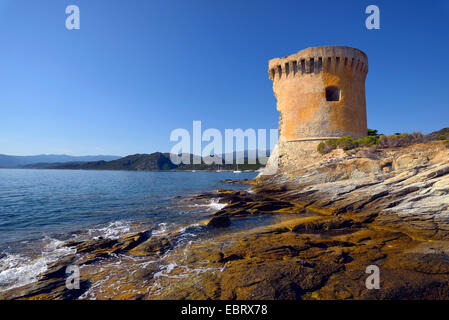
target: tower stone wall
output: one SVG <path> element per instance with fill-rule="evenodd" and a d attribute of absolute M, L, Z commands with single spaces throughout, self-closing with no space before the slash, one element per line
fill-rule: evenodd
<path fill-rule="evenodd" d="M 278 164 L 280 169 L 287 168 L 293 165 L 297 167 L 306 165 L 319 157 L 316 148 L 319 142 L 344 136 L 350 136 L 354 138 L 360 138 L 367 135 L 366 103 L 365 96 L 365 79 L 368 72 L 368 59 L 365 53 L 357 49 L 341 46 L 327 46 L 323 47 L 312 47 L 286 57 L 269 60 L 269 76 L 273 83 L 273 89 L 277 102 L 277 109 L 280 113 L 279 129 L 280 133 L 278 148 Z"/>

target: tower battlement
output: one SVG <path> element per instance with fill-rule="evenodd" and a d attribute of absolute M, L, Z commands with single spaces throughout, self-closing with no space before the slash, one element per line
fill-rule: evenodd
<path fill-rule="evenodd" d="M 295 54 L 281 58 L 275 58 L 269 61 L 269 79 L 274 80 L 296 76 L 300 76 L 304 74 L 316 74 L 322 72 L 336 73 L 343 72 L 349 72 L 355 75 L 358 73 L 362 76 L 366 76 L 368 72 L 368 59 L 365 53 L 357 49 L 343 46 L 327 46 L 323 47 L 313 47 L 302 50 Z"/>

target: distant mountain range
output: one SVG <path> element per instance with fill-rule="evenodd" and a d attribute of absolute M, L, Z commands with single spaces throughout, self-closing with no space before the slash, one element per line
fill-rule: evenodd
<path fill-rule="evenodd" d="M 139 154 L 131 155 L 111 161 L 106 161 L 76 162 L 53 165 L 46 167 L 50 169 L 61 169 L 84 170 L 121 170 L 144 171 L 150 171 L 169 170 L 179 167 L 170 161 L 170 157 L 169 154 L 165 154 L 158 152 L 150 154 Z"/>
<path fill-rule="evenodd" d="M 83 170 L 116 170 L 139 171 L 155 171 L 178 170 L 235 170 L 237 167 L 235 164 L 220 165 L 213 164 L 209 165 L 204 163 L 198 164 L 193 164 L 193 160 L 199 160 L 199 156 L 196 156 L 189 154 L 191 164 L 182 164 L 178 165 L 173 163 L 170 158 L 170 153 L 155 152 L 151 154 L 139 154 L 131 155 L 110 161 L 103 161 L 105 160 L 84 162 L 80 161 L 75 161 L 63 163 L 35 163 L 22 166 L 19 168 L 38 169 L 60 169 Z M 259 163 L 253 164 L 248 164 L 248 160 L 246 156 L 244 159 L 245 164 L 239 164 L 238 169 L 241 170 L 256 170 L 263 166 Z"/>
<path fill-rule="evenodd" d="M 194 160 L 198 161 L 200 157 L 190 154 L 184 154 L 190 157 L 190 164 L 174 164 L 170 158 L 170 153 L 155 152 L 151 154 L 137 154 L 124 157 L 99 155 L 97 156 L 85 156 L 79 157 L 64 155 L 48 155 L 26 156 L 16 156 L 0 155 L 0 168 L 44 169 L 61 169 L 84 170 L 116 170 L 141 171 L 189 170 L 233 170 L 238 169 L 236 164 L 217 165 L 215 164 L 208 165 L 203 162 L 200 164 L 193 164 Z M 237 165 L 239 170 L 256 170 L 263 166 L 257 160 L 256 164 L 248 164 L 248 153 L 246 150 L 245 155 L 233 153 L 233 159 L 243 159 L 244 164 Z M 224 154 L 221 159 L 225 158 Z"/>
<path fill-rule="evenodd" d="M 50 164 L 59 163 L 76 162 L 99 161 L 101 160 L 106 161 L 110 161 L 115 160 L 121 158 L 118 156 L 106 155 L 84 156 L 80 156 L 58 155 L 49 154 L 30 156 L 17 156 L 0 154 L 0 168 L 20 168 L 28 165 L 42 163 Z"/>

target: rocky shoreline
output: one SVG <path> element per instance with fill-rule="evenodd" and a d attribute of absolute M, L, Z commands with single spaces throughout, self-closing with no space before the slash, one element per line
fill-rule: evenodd
<path fill-rule="evenodd" d="M 154 234 L 149 230 L 117 239 L 98 239 L 65 245 L 75 249 L 77 253 L 54 263 L 35 283 L 0 293 L 0 299 L 311 299 L 449 299 L 449 150 L 440 143 L 434 142 L 393 149 L 360 149 L 347 154 L 337 150 L 317 163 L 296 171 L 280 173 L 243 182 L 251 185 L 251 190 L 241 191 L 222 189 L 196 196 L 190 200 L 218 199 L 224 205 L 203 223 L 206 236 L 197 241 L 179 242 L 180 233 L 175 232 L 161 236 Z M 80 290 L 69 290 L 65 287 L 66 267 L 72 264 L 80 265 Z M 367 289 L 365 281 L 368 276 L 365 269 L 371 265 L 378 266 L 380 271 L 380 289 Z"/>

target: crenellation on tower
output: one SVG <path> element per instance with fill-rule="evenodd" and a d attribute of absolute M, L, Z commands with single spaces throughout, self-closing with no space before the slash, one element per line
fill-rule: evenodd
<path fill-rule="evenodd" d="M 287 57 L 273 59 L 269 61 L 269 69 L 270 79 L 274 79 L 276 74 L 280 80 L 283 76 L 287 77 L 292 74 L 294 75 L 299 74 L 319 73 L 324 70 L 328 72 L 337 72 L 344 67 L 349 65 L 352 70 L 357 70 L 366 75 L 368 71 L 367 68 L 367 56 L 360 50 L 347 47 L 337 46 L 333 47 L 314 47 L 306 49 Z M 331 50 L 328 48 L 334 48 Z"/>

